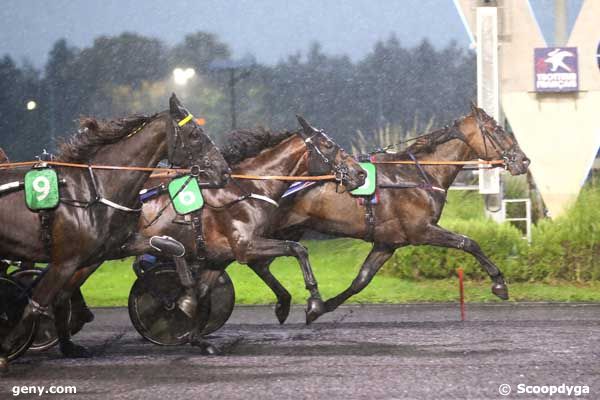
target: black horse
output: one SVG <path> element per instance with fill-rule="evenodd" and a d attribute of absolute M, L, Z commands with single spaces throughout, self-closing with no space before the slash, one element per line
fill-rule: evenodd
<path fill-rule="evenodd" d="M 55 167 L 63 183 L 60 189 L 60 203 L 51 213 L 50 220 L 43 229 L 40 216 L 28 209 L 23 200 L 23 194 L 17 191 L 3 195 L 0 199 L 0 258 L 40 262 L 50 262 L 51 266 L 38 283 L 17 325 L 1 333 L 0 370 L 7 369 L 9 357 L 14 358 L 27 349 L 20 342 L 42 314 L 46 314 L 58 294 L 79 267 L 99 263 L 106 259 L 106 255 L 123 244 L 136 228 L 141 210 L 138 194 L 151 171 L 130 170 L 112 171 L 90 168 Z M 170 100 L 170 110 L 150 117 L 138 116 L 102 123 L 89 119 L 82 122 L 80 132 L 59 146 L 58 161 L 94 165 L 112 165 L 132 167 L 154 167 L 166 156 L 172 164 L 191 166 L 195 173 L 215 186 L 222 186 L 229 178 L 229 167 L 216 147 L 173 95 Z M 21 169 L 0 169 L 0 184 L 22 180 L 25 172 Z M 61 350 L 77 354 L 78 348 L 67 338 L 61 344 Z M 61 319 L 60 301 L 55 308 L 56 317 Z"/>

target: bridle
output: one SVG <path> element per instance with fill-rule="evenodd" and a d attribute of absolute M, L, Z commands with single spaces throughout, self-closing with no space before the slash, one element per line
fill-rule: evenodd
<path fill-rule="evenodd" d="M 480 132 L 482 136 L 486 159 L 489 158 L 488 153 L 488 142 L 490 143 L 492 148 L 496 151 L 504 162 L 505 169 L 508 169 L 508 165 L 517 161 L 517 143 L 513 137 L 512 143 L 509 147 L 505 147 L 498 139 L 499 134 L 507 134 L 494 120 L 494 129 L 492 134 L 485 125 L 488 121 L 493 121 L 493 119 L 488 117 L 486 121 L 482 121 L 479 113 L 475 113 L 475 118 Z"/>
<path fill-rule="evenodd" d="M 310 158 L 313 153 L 319 156 L 319 159 L 327 170 L 326 172 L 333 172 L 335 176 L 335 180 L 341 185 L 349 174 L 349 169 L 345 162 L 336 163 L 335 158 L 339 151 L 344 151 L 330 139 L 322 129 L 319 129 L 315 134 L 303 140 L 308 148 L 308 161 L 310 166 Z M 313 141 L 313 139 L 321 134 L 326 139 L 333 143 L 335 151 L 327 157 Z M 316 173 L 322 172 L 320 171 Z"/>
<path fill-rule="evenodd" d="M 188 161 L 188 168 L 190 168 L 190 175 L 197 177 L 211 168 L 212 164 L 211 160 L 208 154 L 204 154 L 202 158 L 198 159 L 195 155 L 189 142 L 189 138 L 181 133 L 182 128 L 187 124 L 193 121 L 193 115 L 189 112 L 188 115 L 176 123 L 174 123 L 174 139 L 169 146 L 169 154 L 173 157 L 179 143 L 181 143 L 181 147 L 186 153 L 186 157 Z M 195 127 L 192 129 L 200 129 Z"/>

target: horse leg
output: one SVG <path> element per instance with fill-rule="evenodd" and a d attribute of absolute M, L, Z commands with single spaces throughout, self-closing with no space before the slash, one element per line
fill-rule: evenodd
<path fill-rule="evenodd" d="M 218 348 L 202 338 L 202 333 L 209 321 L 211 308 L 211 290 L 214 284 L 223 271 L 217 270 L 203 270 L 197 281 L 197 293 L 198 306 L 196 315 L 194 320 L 195 322 L 193 330 L 190 334 L 189 341 L 191 345 L 200 349 L 201 354 L 208 355 L 216 355 L 220 353 Z"/>
<path fill-rule="evenodd" d="M 81 296 L 80 288 L 87 279 L 97 268 L 102 263 L 97 263 L 90 266 L 78 269 L 71 278 L 57 297 L 55 304 L 55 325 L 59 341 L 59 347 L 63 356 L 70 358 L 83 358 L 91 356 L 90 352 L 83 346 L 75 344 L 71 338 L 71 324 L 69 323 L 68 306 L 68 300 L 74 298 L 74 293 L 79 293 Z M 73 311 L 72 318 L 77 318 L 77 311 Z M 75 310 L 72 302 L 72 309 Z"/>
<path fill-rule="evenodd" d="M 416 242 L 411 242 L 411 244 L 424 245 L 431 245 L 458 249 L 466 252 L 474 256 L 485 270 L 493 282 L 492 289 L 492 293 L 503 300 L 508 300 L 508 289 L 504 280 L 503 275 L 499 268 L 483 253 L 478 243 L 466 236 L 451 232 L 436 225 L 430 225 L 425 234 L 423 240 Z"/>
<path fill-rule="evenodd" d="M 275 310 L 276 317 L 282 325 L 289 315 L 291 303 L 291 295 L 287 290 L 270 271 L 268 267 L 272 263 L 272 259 L 264 261 L 251 262 L 247 264 L 267 286 L 273 291 L 277 299 Z"/>
<path fill-rule="evenodd" d="M 339 294 L 325 302 L 326 312 L 330 312 L 334 310 L 346 301 L 347 299 L 363 290 L 370 282 L 375 275 L 388 259 L 393 255 L 395 248 L 379 243 L 375 243 L 372 249 L 360 269 L 356 277 L 348 288 Z"/>
<path fill-rule="evenodd" d="M 70 299 L 72 308 L 72 318 L 77 320 L 84 324 L 94 321 L 94 314 L 89 308 L 85 300 L 81 291 L 81 288 L 77 288 L 73 293 Z"/>
<path fill-rule="evenodd" d="M 306 317 L 306 323 L 309 324 L 325 312 L 325 308 L 324 303 L 318 290 L 318 286 L 311 267 L 308 257 L 308 251 L 304 246 L 297 242 L 293 241 L 258 238 L 250 238 L 242 249 L 233 249 L 237 259 L 250 261 L 282 256 L 292 256 L 298 259 L 303 276 L 306 288 L 309 292 L 310 296 L 307 302 Z"/>
<path fill-rule="evenodd" d="M 0 260 L 0 276 L 5 276 L 8 274 L 7 272 L 10 265 L 9 263 L 3 260 Z"/>
<path fill-rule="evenodd" d="M 44 275 L 36 286 L 34 290 L 29 303 L 26 307 L 17 326 L 5 337 L 0 346 L 0 371 L 7 369 L 8 361 L 7 355 L 18 339 L 27 333 L 27 327 L 31 320 L 39 319 L 40 315 L 44 314 L 48 312 L 48 307 L 54 300 L 59 292 L 65 285 L 75 272 L 78 265 L 76 262 L 72 261 L 68 263 L 62 263 L 58 262 L 49 267 L 48 272 Z"/>

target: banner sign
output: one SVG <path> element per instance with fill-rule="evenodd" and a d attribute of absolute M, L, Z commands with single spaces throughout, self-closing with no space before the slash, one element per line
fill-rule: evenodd
<path fill-rule="evenodd" d="M 38 210 L 55 208 L 59 203 L 60 198 L 58 184 L 58 177 L 55 170 L 48 168 L 42 169 L 34 169 L 26 173 L 24 178 L 25 188 L 25 200 L 28 208 L 34 211 Z"/>
<path fill-rule="evenodd" d="M 196 211 L 202 208 L 204 204 L 204 201 L 197 181 L 195 177 L 183 176 L 172 180 L 169 184 L 168 189 L 175 210 L 178 214 L 183 215 Z"/>
<path fill-rule="evenodd" d="M 376 166 L 369 162 L 360 162 L 359 165 L 367 172 L 367 176 L 364 184 L 351 192 L 352 195 L 359 196 L 367 196 L 371 195 L 375 193 L 377 180 L 376 177 Z"/>
<path fill-rule="evenodd" d="M 552 48 L 534 48 L 535 84 L 535 92 L 573 92 L 578 91 L 578 56 L 576 47 L 556 47 Z"/>

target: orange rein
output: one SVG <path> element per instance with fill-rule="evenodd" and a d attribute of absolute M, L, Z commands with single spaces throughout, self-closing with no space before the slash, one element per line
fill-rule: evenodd
<path fill-rule="evenodd" d="M 93 165 L 52 161 L 43 162 L 39 161 L 28 161 L 24 162 L 15 162 L 0 164 L 0 169 L 4 169 L 36 165 L 41 164 L 65 167 L 80 168 L 86 168 L 109 170 L 132 171 L 153 172 L 152 177 L 166 177 L 180 173 L 190 172 L 189 168 L 169 168 L 147 167 L 114 166 L 104 165 Z M 272 176 L 268 175 L 264 176 L 254 175 L 233 174 L 231 177 L 236 179 L 259 180 L 303 181 L 316 181 L 331 180 L 335 179 L 335 175 L 307 176 L 280 176 L 276 175 Z M 477 165 L 481 164 L 492 165 L 501 165 L 505 162 L 501 160 L 493 160 L 491 161 L 418 161 L 422 165 Z M 372 164 L 395 164 L 412 165 L 416 164 L 414 161 L 404 160 L 402 161 L 373 161 Z"/>
<path fill-rule="evenodd" d="M 478 165 L 482 164 L 487 165 L 503 165 L 505 161 L 501 160 L 493 160 L 489 161 L 481 160 L 476 161 L 417 161 L 421 165 Z M 401 161 L 371 161 L 372 164 L 399 164 L 412 165 L 417 164 L 411 160 L 403 160 Z"/>

